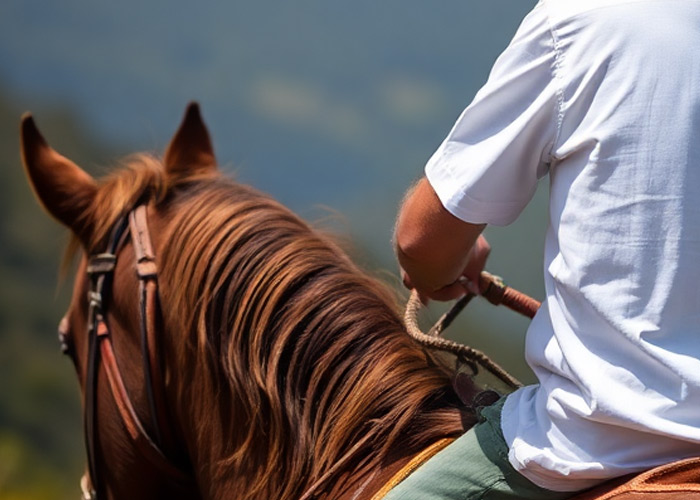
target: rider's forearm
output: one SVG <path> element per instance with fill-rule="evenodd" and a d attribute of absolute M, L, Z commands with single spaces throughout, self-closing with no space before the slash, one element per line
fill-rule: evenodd
<path fill-rule="evenodd" d="M 455 217 L 445 209 L 427 180 L 423 178 L 407 196 L 399 213 L 395 230 L 395 249 L 399 263 L 407 275 L 411 284 L 421 292 L 430 293 L 453 283 L 461 276 L 469 260 L 469 251 L 485 226 L 467 223 Z"/>

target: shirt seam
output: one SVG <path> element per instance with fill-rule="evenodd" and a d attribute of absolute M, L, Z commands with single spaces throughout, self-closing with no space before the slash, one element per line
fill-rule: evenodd
<path fill-rule="evenodd" d="M 547 3 L 543 1 L 542 5 L 545 9 L 545 14 L 547 21 L 550 35 L 552 39 L 554 54 L 554 63 L 550 69 L 553 80 L 557 83 L 556 88 L 556 98 L 557 102 L 556 117 L 556 129 L 552 145 L 548 153 L 548 157 L 550 161 L 554 158 L 554 151 L 558 148 L 561 137 L 565 115 L 564 106 L 564 90 L 563 79 L 561 75 L 563 55 L 560 41 L 556 33 L 551 16 L 547 9 Z"/>

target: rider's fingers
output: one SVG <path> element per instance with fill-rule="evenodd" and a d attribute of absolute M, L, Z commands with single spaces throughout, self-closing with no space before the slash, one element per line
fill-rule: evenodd
<path fill-rule="evenodd" d="M 477 239 L 469 254 L 469 260 L 465 269 L 463 275 L 473 283 L 478 283 L 480 274 L 484 269 L 491 250 L 490 244 L 488 242 L 481 234 Z"/>

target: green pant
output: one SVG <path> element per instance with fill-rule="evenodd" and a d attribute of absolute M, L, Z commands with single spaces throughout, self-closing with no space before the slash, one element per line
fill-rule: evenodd
<path fill-rule="evenodd" d="M 521 499 L 544 500 L 555 500 L 567 498 L 575 494 L 571 492 L 556 492 L 543 489 L 534 484 L 515 470 L 508 461 L 508 449 L 501 430 L 500 416 L 505 397 L 498 402 L 481 410 L 479 423 L 466 433 L 433 457 L 388 493 L 384 500 L 510 500 Z"/>

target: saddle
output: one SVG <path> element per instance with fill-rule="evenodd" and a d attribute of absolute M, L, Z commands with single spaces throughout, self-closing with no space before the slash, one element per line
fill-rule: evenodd
<path fill-rule="evenodd" d="M 660 466 L 637 475 L 628 475 L 602 484 L 592 489 L 575 495 L 571 500 L 700 500 L 700 457 L 683 460 Z"/>

